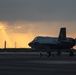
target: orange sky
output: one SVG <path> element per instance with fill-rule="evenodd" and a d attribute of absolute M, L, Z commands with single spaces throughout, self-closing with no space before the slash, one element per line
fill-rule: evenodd
<path fill-rule="evenodd" d="M 22 46 L 22 48 L 29 47 L 28 44 L 29 42 L 37 36 L 46 36 L 57 37 L 59 36 L 59 32 L 61 27 L 66 27 L 67 29 L 67 36 L 75 38 L 76 36 L 76 0 L 7 0 L 3 1 L 5 0 L 0 0 L 0 48 L 4 48 L 4 42 L 6 39 L 7 45 L 7 47 L 15 47 L 15 41 L 17 44 L 17 48 L 21 48 Z"/>
<path fill-rule="evenodd" d="M 48 36 L 55 37 L 53 36 L 58 37 L 61 26 L 62 27 L 67 27 L 67 36 L 75 38 L 76 34 L 75 35 L 76 30 L 75 32 L 74 27 L 71 27 L 72 24 L 73 26 L 73 23 L 66 22 L 66 23 L 61 22 L 63 23 L 57 22 L 32 22 L 18 21 L 13 23 L 9 23 L 5 21 L 6 22 L 1 21 L 0 24 L 0 48 L 4 48 L 4 43 L 5 39 L 7 43 L 7 48 L 12 48 L 10 47 L 14 48 L 15 46 L 15 41 L 16 43 L 16 47 L 19 48 L 24 48 L 29 47 L 28 44 L 29 42 L 33 40 L 36 36 Z M 70 26 L 68 25 L 70 24 Z M 62 26 L 61 25 L 62 23 Z M 64 24 L 66 25 L 63 25 Z"/>

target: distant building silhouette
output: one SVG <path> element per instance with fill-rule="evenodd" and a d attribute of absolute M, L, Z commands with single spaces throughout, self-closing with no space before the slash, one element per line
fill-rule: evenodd
<path fill-rule="evenodd" d="M 4 47 L 6 50 L 6 40 L 4 43 Z"/>

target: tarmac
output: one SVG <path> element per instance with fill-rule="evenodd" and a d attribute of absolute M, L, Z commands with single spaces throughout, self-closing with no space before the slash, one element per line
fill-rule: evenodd
<path fill-rule="evenodd" d="M 0 75 L 76 75 L 76 55 L 74 56 L 69 56 L 68 53 L 62 53 L 62 54 L 61 56 L 57 56 L 53 54 L 52 56 L 48 57 L 46 56 L 46 52 L 45 54 L 44 52 L 42 57 L 39 56 L 39 53 L 35 52 L 36 53 L 28 52 L 27 53 L 25 52 L 20 53 L 22 52 L 0 52 Z"/>

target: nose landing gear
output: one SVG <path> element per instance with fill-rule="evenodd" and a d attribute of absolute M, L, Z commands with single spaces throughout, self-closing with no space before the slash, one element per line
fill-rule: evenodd
<path fill-rule="evenodd" d="M 57 50 L 57 56 L 60 56 L 61 54 L 61 50 L 59 50 L 61 49 Z"/>
<path fill-rule="evenodd" d="M 51 52 L 47 52 L 47 57 L 50 57 L 51 56 Z"/>

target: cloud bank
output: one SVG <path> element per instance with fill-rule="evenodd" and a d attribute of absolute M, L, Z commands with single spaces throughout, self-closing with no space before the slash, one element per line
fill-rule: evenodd
<path fill-rule="evenodd" d="M 19 20 L 34 21 L 76 21 L 76 0 L 0 0 L 0 20 L 3 21 L 3 20 L 6 21 L 14 21 Z"/>

